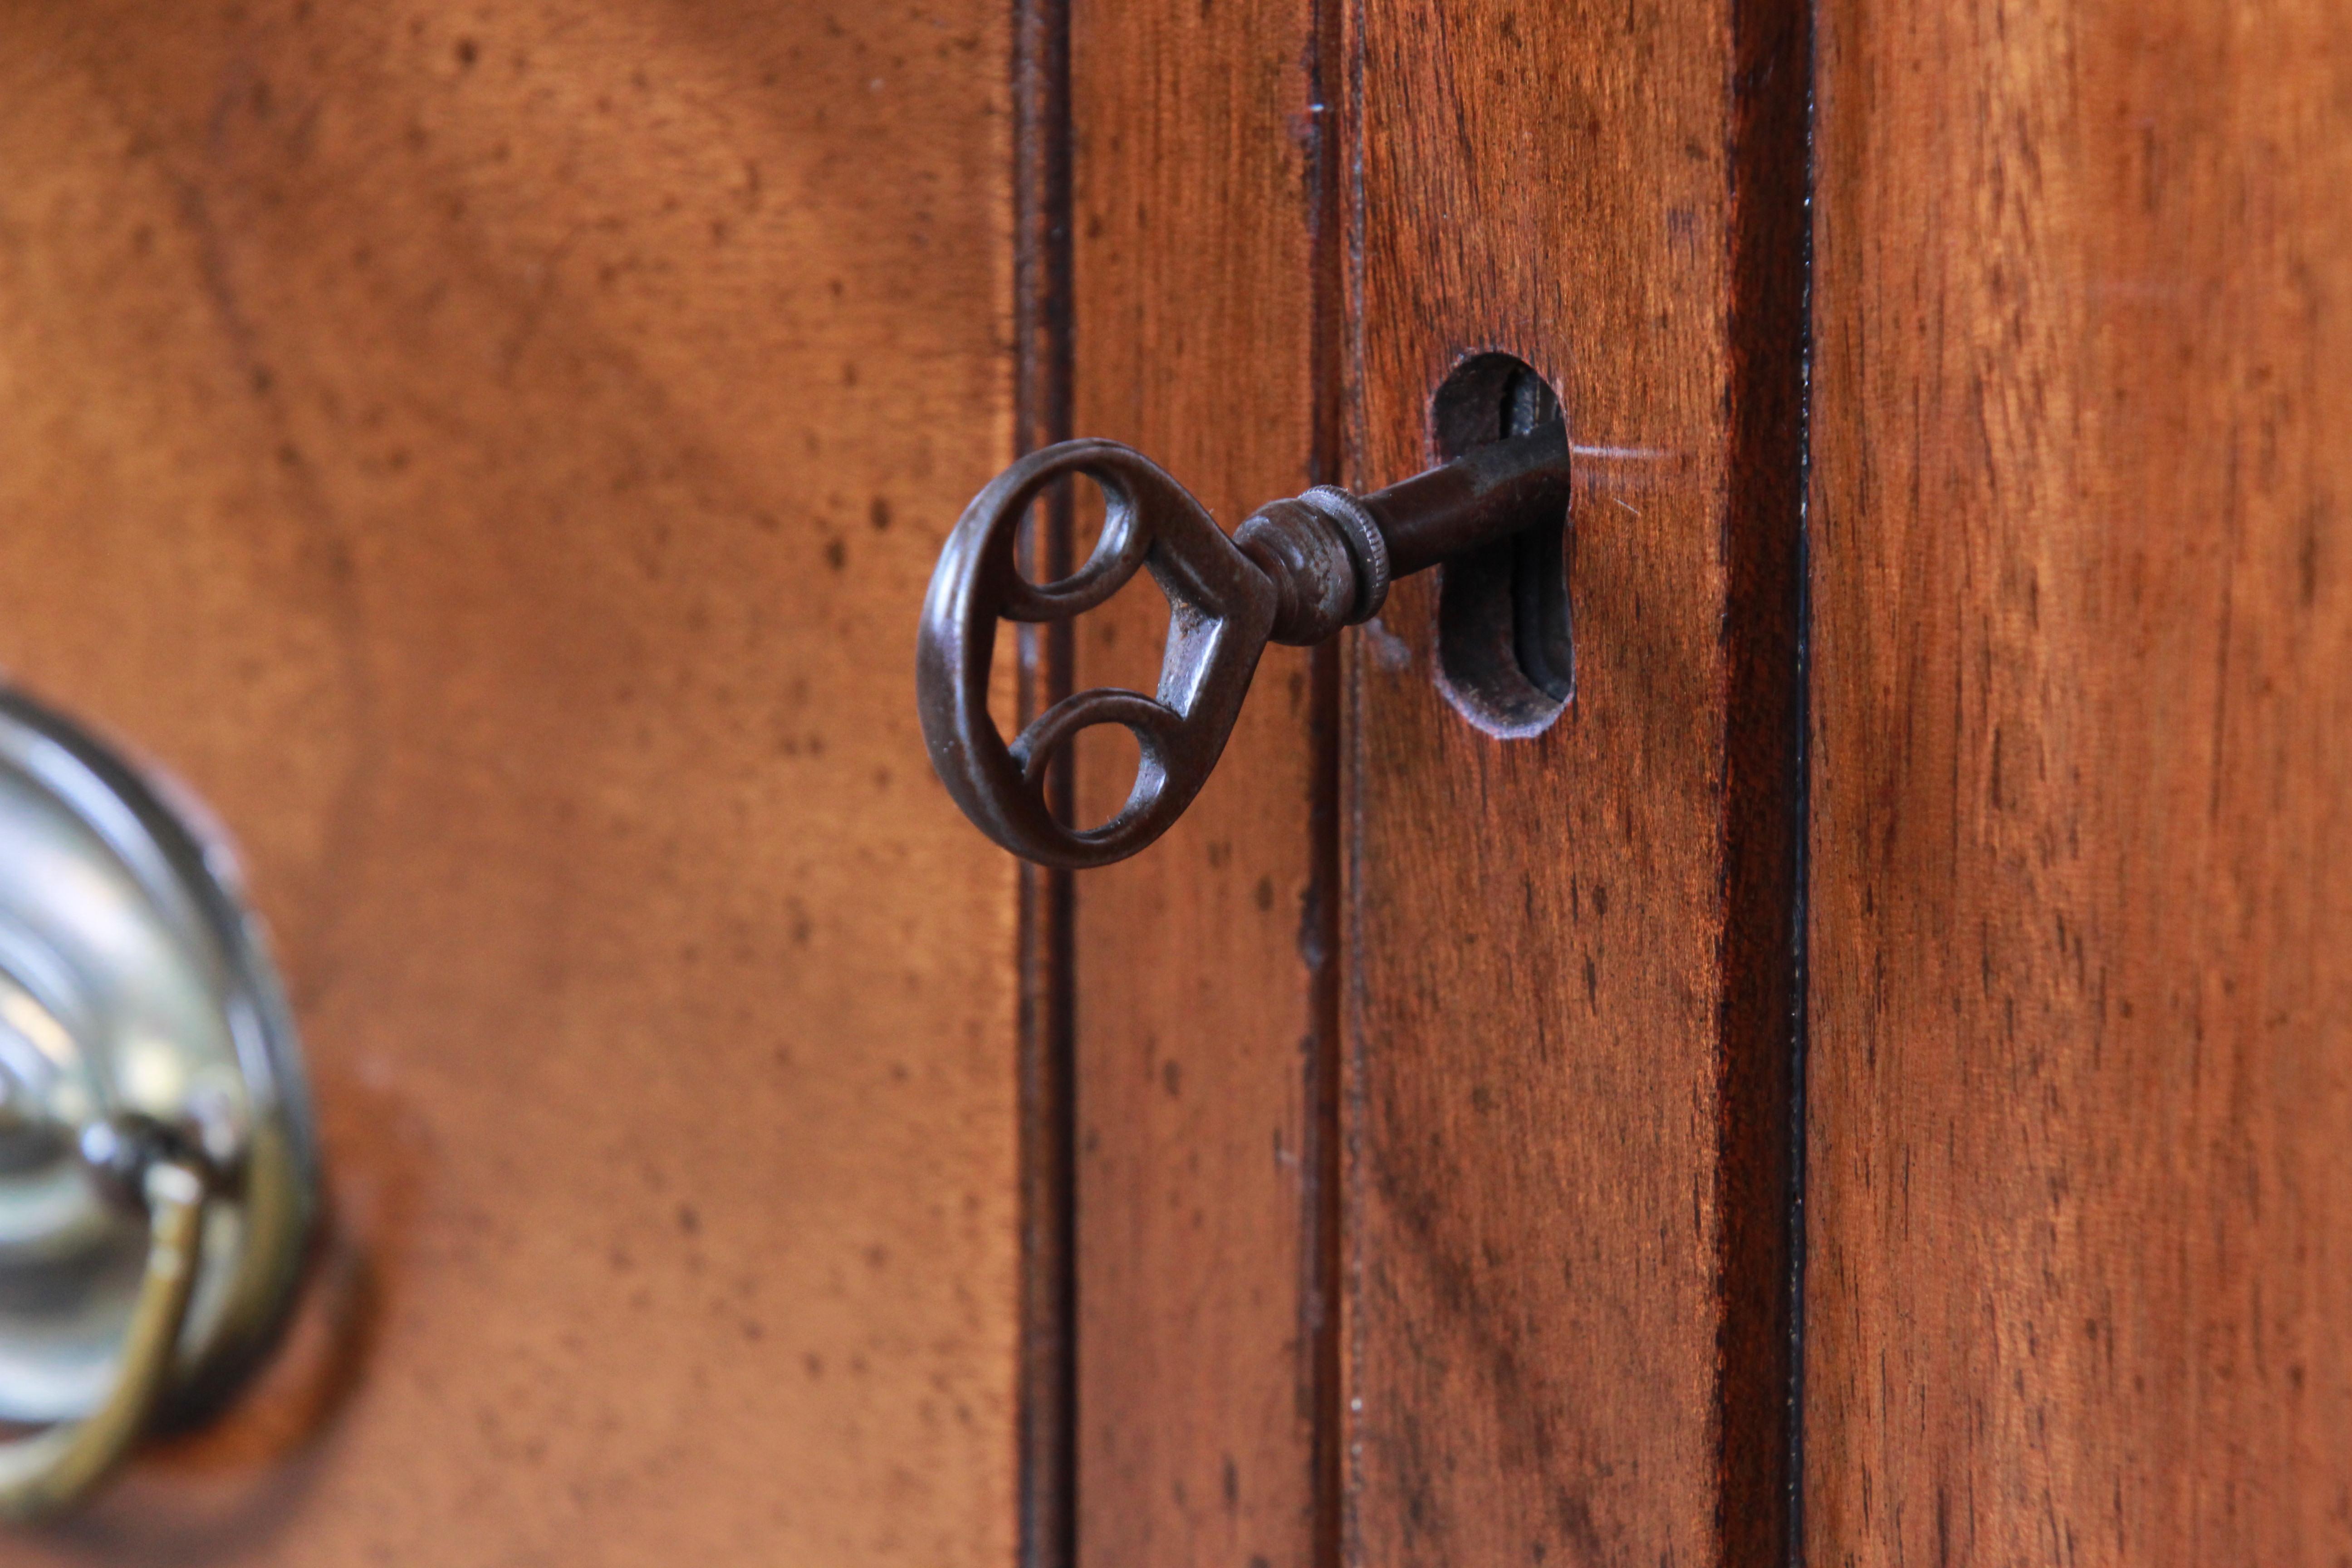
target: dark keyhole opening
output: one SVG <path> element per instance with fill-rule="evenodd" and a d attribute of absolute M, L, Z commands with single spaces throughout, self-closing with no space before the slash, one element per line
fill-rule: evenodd
<path fill-rule="evenodd" d="M 1485 731 L 1506 739 L 1532 736 L 1554 723 L 1574 694 L 1574 656 L 1569 577 L 1572 537 L 1566 511 L 1500 542 L 1447 561 L 1440 569 L 1438 648 L 1441 685 L 1456 710 Z M 1433 434 L 1440 457 L 1450 460 L 1481 446 L 1539 428 L 1562 417 L 1556 392 L 1531 366 L 1509 354 L 1484 353 L 1465 361 L 1451 374 L 1432 400 Z"/>

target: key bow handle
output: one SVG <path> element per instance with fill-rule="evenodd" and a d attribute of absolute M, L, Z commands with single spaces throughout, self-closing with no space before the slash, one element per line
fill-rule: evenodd
<path fill-rule="evenodd" d="M 1192 802 L 1221 754 L 1277 614 L 1278 590 L 1177 481 L 1140 452 L 1111 440 L 1080 439 L 1050 446 L 1021 458 L 979 492 L 953 531 L 932 577 L 922 616 L 917 658 L 919 711 L 933 767 L 967 816 L 1004 848 L 1045 866 L 1079 869 L 1124 858 L 1153 842 Z M 1006 745 L 987 709 L 992 661 L 1000 620 L 1038 624 L 1072 619 L 1107 601 L 1141 568 L 1149 571 L 1166 595 L 1171 613 L 1157 697 L 1106 687 L 1077 692 L 1054 704 Z M 1108 722 L 1125 726 L 1137 741 L 1141 761 L 1126 803 L 1108 823 L 1073 829 L 1055 818 L 1045 795 L 1046 768 L 1081 730 Z M 1016 566 L 1015 538 L 1023 516 L 1053 482 L 1075 472 L 1093 479 L 1106 497 L 1106 522 L 1090 558 L 1070 576 L 1043 586 L 1025 580 Z"/>

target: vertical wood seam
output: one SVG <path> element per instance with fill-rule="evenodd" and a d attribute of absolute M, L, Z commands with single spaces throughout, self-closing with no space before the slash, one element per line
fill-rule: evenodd
<path fill-rule="evenodd" d="M 1799 363 L 1796 564 L 1794 882 L 1792 915 L 1789 1121 L 1787 1388 L 1783 1489 L 1787 1499 L 1783 1558 L 1790 1568 L 1805 1568 L 1805 1443 L 1807 1196 L 1809 1113 L 1811 874 L 1812 862 L 1811 496 L 1814 251 L 1811 216 L 1817 169 L 1814 155 L 1818 37 L 1811 0 L 1805 0 L 1806 35 L 1801 50 L 1805 72 L 1801 330 L 1803 336 Z"/>
<path fill-rule="evenodd" d="M 1019 1123 L 1022 1222 L 1018 1447 L 1019 1561 L 1023 1568 L 1068 1568 L 1075 1559 L 1075 1266 L 1072 889 L 1070 873 L 1025 864 L 1021 868 Z M 1022 453 L 1070 437 L 1073 369 L 1072 186 L 1068 0 L 1016 0 L 1013 44 L 1015 382 L 1013 445 Z M 1024 723 L 1068 693 L 1073 658 L 1070 626 L 1021 627 L 1018 707 Z M 1066 491 L 1047 499 L 1032 531 L 1025 568 L 1035 580 L 1054 580 L 1069 571 L 1073 515 Z M 1058 816 L 1069 816 L 1070 770 L 1065 763 L 1048 779 L 1048 796 Z"/>
<path fill-rule="evenodd" d="M 1309 1117 L 1313 1198 L 1310 1293 L 1315 1317 L 1311 1403 L 1315 1510 L 1312 1568 L 1340 1568 L 1344 1561 L 1345 1415 L 1343 1345 L 1345 1163 L 1342 1148 L 1343 1022 L 1341 1014 L 1342 908 L 1341 650 L 1328 643 L 1309 655 L 1314 800 L 1310 812 L 1312 892 L 1300 940 L 1312 971 L 1315 1037 Z M 1310 477 L 1318 484 L 1345 482 L 1349 349 L 1349 262 L 1353 232 L 1351 116 L 1343 102 L 1348 90 L 1346 0 L 1314 0 L 1308 73 L 1315 115 L 1310 191 L 1314 312 L 1310 357 L 1314 413 Z"/>
<path fill-rule="evenodd" d="M 1801 1045 L 1797 909 L 1801 897 L 1803 769 L 1801 584 L 1811 34 L 1810 0 L 1734 0 L 1730 9 L 1729 281 L 1730 423 L 1726 527 L 1727 692 L 1722 814 L 1723 942 L 1717 1163 L 1720 1386 L 1717 1526 L 1722 1562 L 1760 1564 L 1789 1561 L 1793 1533 L 1797 1327 L 1794 1318 L 1800 1123 L 1794 1120 Z"/>
<path fill-rule="evenodd" d="M 1352 635 L 1328 648 L 1333 681 L 1333 868 L 1335 881 L 1333 997 L 1333 1155 L 1338 1217 L 1332 1240 L 1333 1368 L 1329 1408 L 1331 1461 L 1328 1558 L 1316 1568 L 1345 1568 L 1364 1559 L 1354 1496 L 1361 1482 L 1360 1458 L 1350 1446 L 1352 1381 L 1363 1352 L 1358 1300 L 1362 1260 L 1352 1216 L 1361 1212 L 1360 1129 L 1365 1124 L 1360 1032 L 1355 1023 L 1363 1009 L 1361 883 L 1362 685 L 1354 674 L 1360 641 Z M 1366 353 L 1362 303 L 1366 230 L 1363 184 L 1363 0 L 1328 0 L 1317 16 L 1329 26 L 1331 54 L 1317 62 L 1327 93 L 1331 195 L 1329 265 L 1331 362 L 1328 392 L 1334 404 L 1331 455 L 1339 484 L 1360 483 L 1367 437 L 1363 373 Z"/>

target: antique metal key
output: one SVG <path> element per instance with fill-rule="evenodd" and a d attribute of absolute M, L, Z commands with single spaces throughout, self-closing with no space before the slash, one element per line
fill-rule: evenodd
<path fill-rule="evenodd" d="M 942 781 L 971 821 L 1003 847 L 1042 865 L 1076 868 L 1113 863 L 1150 845 L 1188 806 L 1218 761 L 1266 642 L 1311 647 L 1379 613 L 1392 581 L 1563 513 L 1570 503 L 1570 446 L 1557 420 L 1366 496 L 1324 486 L 1259 509 L 1229 539 L 1198 501 L 1145 455 L 1113 441 L 1075 440 L 1043 448 L 1013 464 L 975 497 L 949 540 L 929 585 L 918 644 L 918 703 L 930 758 Z M 998 622 L 1044 623 L 1073 618 L 1105 602 L 1140 568 L 1150 571 L 1168 598 L 1171 614 L 1157 696 L 1108 687 L 1080 691 L 1055 704 L 1007 745 L 986 709 Z M 1102 826 L 1078 830 L 1055 820 L 1045 799 L 1045 772 L 1054 756 L 1081 730 L 1107 722 L 1129 729 L 1142 757 L 1126 804 Z M 1022 516 L 1053 482 L 1075 472 L 1094 479 L 1106 495 L 1106 522 L 1090 559 L 1057 583 L 1034 585 L 1017 571 L 1014 539 Z"/>

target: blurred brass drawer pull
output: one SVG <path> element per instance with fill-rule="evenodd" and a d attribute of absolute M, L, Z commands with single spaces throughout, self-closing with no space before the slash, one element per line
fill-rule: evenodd
<path fill-rule="evenodd" d="M 0 1420 L 45 1429 L 0 1446 L 0 1519 L 25 1522 L 52 1516 L 89 1496 L 157 1422 L 185 1423 L 215 1408 L 268 1352 L 290 1305 L 316 1213 L 316 1159 L 308 1096 L 292 1029 L 254 921 L 242 907 L 227 857 L 136 771 L 79 729 L 15 694 L 0 691 Z"/>

